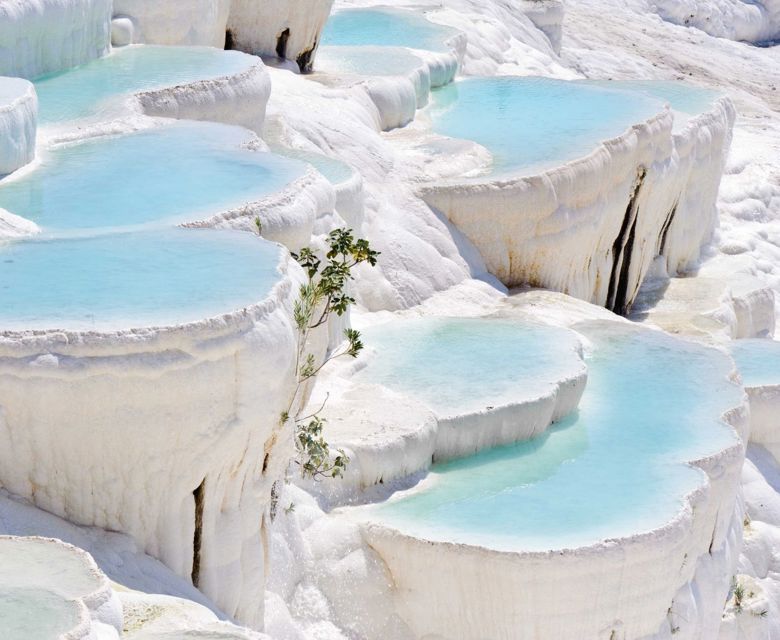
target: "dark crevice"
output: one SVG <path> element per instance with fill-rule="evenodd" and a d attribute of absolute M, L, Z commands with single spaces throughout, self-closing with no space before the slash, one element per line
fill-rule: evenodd
<path fill-rule="evenodd" d="M 264 457 L 262 468 L 262 474 L 264 474 L 267 472 L 270 460 L 270 453 L 266 453 Z"/>
<path fill-rule="evenodd" d="M 233 35 L 231 30 L 227 28 L 226 32 L 224 50 L 232 50 L 235 48 L 234 43 Z"/>
<path fill-rule="evenodd" d="M 286 59 L 287 55 L 287 51 L 288 43 L 290 35 L 290 29 L 286 28 L 281 32 L 277 38 L 276 53 L 278 57 L 282 59 Z"/>
<path fill-rule="evenodd" d="M 299 54 L 296 59 L 297 64 L 301 73 L 308 73 L 312 71 L 313 67 L 313 61 L 314 53 L 317 47 L 317 41 L 315 41 L 311 48 L 308 49 Z"/>
<path fill-rule="evenodd" d="M 205 478 L 193 492 L 195 506 L 195 514 L 194 512 L 195 525 L 193 541 L 193 561 L 191 578 L 194 586 L 199 588 L 201 557 L 202 537 L 203 517 L 205 493 Z"/>
<path fill-rule="evenodd" d="M 630 306 L 628 292 L 629 281 L 631 262 L 635 241 L 636 231 L 638 216 L 634 215 L 633 222 L 624 251 L 617 288 L 615 303 L 614 312 L 620 315 L 627 315 Z"/>
<path fill-rule="evenodd" d="M 658 255 L 663 256 L 665 252 L 668 233 L 676 215 L 679 202 L 678 200 L 672 208 L 665 221 L 660 234 L 660 242 Z"/>
<path fill-rule="evenodd" d="M 638 199 L 646 173 L 645 168 L 638 168 L 637 177 L 631 192 L 620 231 L 614 241 L 612 249 L 613 263 L 608 287 L 607 308 L 616 313 L 625 314 L 628 310 L 627 294 L 628 290 L 631 261 L 635 240 L 638 215 Z"/>
<path fill-rule="evenodd" d="M 716 515 L 716 524 L 714 528 L 713 529 L 711 540 L 708 551 L 709 554 L 712 555 L 715 544 L 715 542 L 717 531 L 717 513 Z"/>

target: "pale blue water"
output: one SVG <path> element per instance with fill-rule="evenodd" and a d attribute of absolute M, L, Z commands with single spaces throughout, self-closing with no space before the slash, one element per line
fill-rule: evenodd
<path fill-rule="evenodd" d="M 39 121 L 43 124 L 51 124 L 98 115 L 109 115 L 118 113 L 122 102 L 129 94 L 240 73 L 251 67 L 257 59 L 243 53 L 204 47 L 169 47 L 144 45 L 126 47 L 114 50 L 110 55 L 66 71 L 37 78 L 35 84 L 39 99 Z"/>
<path fill-rule="evenodd" d="M 20 589 L 5 589 L 0 586 L 0 624 L 3 640 L 49 640 L 62 637 L 77 626 L 79 619 L 79 610 L 76 602 L 67 600 L 61 596 L 47 590 L 34 588 Z"/>
<path fill-rule="evenodd" d="M 662 111 L 664 102 L 640 93 L 615 90 L 579 82 L 571 82 L 535 77 L 494 77 L 463 80 L 433 91 L 434 98 L 429 109 L 434 131 L 450 137 L 474 140 L 488 149 L 494 156 L 493 174 L 532 168 L 543 169 L 585 156 L 594 150 L 601 141 L 620 135 L 630 127 Z"/>
<path fill-rule="evenodd" d="M 490 319 L 429 318 L 418 320 L 394 322 L 369 328 L 363 332 L 365 344 L 378 352 L 355 377 L 365 382 L 382 384 L 394 390 L 411 395 L 426 404 L 442 417 L 483 410 L 489 406 L 499 406 L 509 402 L 534 398 L 546 393 L 559 380 L 576 373 L 581 363 L 579 355 L 579 341 L 574 333 L 563 329 L 525 324 L 512 320 Z"/>
<path fill-rule="evenodd" d="M 448 51 L 446 41 L 458 33 L 455 29 L 430 22 L 422 14 L 407 10 L 388 8 L 371 8 L 367 9 L 351 9 L 334 12 L 330 17 L 322 34 L 321 44 L 327 46 L 381 46 L 414 48 L 433 51 Z"/>
<path fill-rule="evenodd" d="M 354 171 L 350 165 L 337 159 L 330 157 L 320 153 L 300 150 L 286 147 L 274 146 L 271 150 L 276 154 L 302 161 L 310 164 L 329 181 L 334 185 L 338 185 L 352 178 Z"/>
<path fill-rule="evenodd" d="M 732 342 L 731 352 L 743 379 L 744 384 L 749 387 L 775 385 L 780 385 L 780 342 L 768 339 L 747 339 Z"/>
<path fill-rule="evenodd" d="M 668 103 L 673 110 L 690 115 L 697 115 L 710 109 L 715 101 L 724 94 L 720 92 L 679 81 L 647 80 L 622 81 L 598 81 L 598 85 L 603 87 L 638 92 Z"/>
<path fill-rule="evenodd" d="M 578 328 L 593 342 L 594 352 L 588 357 L 589 381 L 579 412 L 537 439 L 433 467 L 431 475 L 419 487 L 366 511 L 370 518 L 425 539 L 480 545 L 502 550 L 542 550 L 566 548 L 649 530 L 669 521 L 680 509 L 684 495 L 705 482 L 705 474 L 684 464 L 687 460 L 713 453 L 738 440 L 736 434 L 720 420 L 723 412 L 741 401 L 741 388 L 727 380 L 732 365 L 725 354 L 654 332 L 620 327 L 614 323 L 592 323 Z M 462 374 L 453 371 L 453 381 Z"/>
<path fill-rule="evenodd" d="M 319 49 L 317 61 L 317 70 L 326 73 L 349 74 L 364 76 L 383 76 L 408 75 L 422 66 L 422 60 L 407 49 L 383 47 L 323 46 Z"/>
<path fill-rule="evenodd" d="M 250 139 L 248 132 L 240 128 L 217 124 L 186 122 L 176 123 L 122 136 L 91 139 L 85 142 L 54 148 L 41 156 L 41 166 L 18 179 L 0 180 L 0 207 L 31 220 L 49 230 L 66 230 L 128 226 L 163 222 L 167 224 L 197 220 L 261 198 L 278 191 L 305 172 L 304 163 L 270 154 L 240 149 L 239 145 Z"/>
<path fill-rule="evenodd" d="M 171 228 L 146 232 L 116 233 L 91 237 L 29 240 L 0 246 L 0 330 L 58 328 L 96 330 L 184 323 L 222 314 L 248 306 L 265 298 L 279 278 L 278 268 L 281 247 L 247 232 Z"/>

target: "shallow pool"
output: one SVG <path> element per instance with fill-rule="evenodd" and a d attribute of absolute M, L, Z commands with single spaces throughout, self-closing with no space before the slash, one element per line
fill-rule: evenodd
<path fill-rule="evenodd" d="M 769 339 L 747 339 L 734 341 L 731 345 L 731 352 L 742 377 L 745 386 L 752 387 L 776 385 L 780 385 L 780 342 Z"/>
<path fill-rule="evenodd" d="M 640 92 L 621 91 L 580 82 L 571 82 L 535 77 L 492 77 L 463 80 L 433 91 L 433 100 L 429 110 L 434 131 L 450 137 L 473 140 L 487 148 L 493 155 L 492 173 L 545 169 L 585 156 L 593 151 L 601 141 L 618 136 L 632 126 L 662 112 L 663 101 Z"/>
<path fill-rule="evenodd" d="M 286 147 L 276 146 L 272 146 L 271 150 L 276 154 L 304 162 L 309 163 L 330 182 L 334 185 L 339 185 L 351 179 L 355 173 L 350 165 L 337 159 L 325 155 L 325 154 Z"/>
<path fill-rule="evenodd" d="M 279 278 L 280 246 L 246 232 L 171 228 L 142 232 L 106 234 L 92 237 L 27 240 L 0 246 L 0 330 L 49 329 L 99 330 L 184 323 L 222 314 L 246 307 L 265 298 Z"/>
<path fill-rule="evenodd" d="M 425 318 L 378 325 L 363 331 L 364 343 L 377 352 L 355 378 L 363 382 L 377 383 L 414 397 L 426 404 L 442 417 L 479 412 L 491 407 L 530 400 L 547 394 L 560 381 L 577 373 L 581 369 L 580 344 L 574 333 L 563 329 L 521 323 L 515 320 L 493 319 Z"/>
<path fill-rule="evenodd" d="M 255 64 L 257 59 L 243 53 L 204 47 L 171 47 L 138 45 L 116 49 L 109 55 L 72 69 L 38 78 L 34 83 L 39 96 L 39 121 L 44 125 L 99 115 L 105 117 L 121 115 L 122 103 L 133 93 L 241 73 Z"/>
<path fill-rule="evenodd" d="M 37 168 L 20 177 L 0 181 L 0 207 L 33 221 L 48 230 L 69 230 L 91 228 L 106 228 L 198 220 L 262 198 L 276 192 L 306 172 L 306 165 L 298 161 L 266 153 L 250 151 L 238 147 L 253 138 L 246 130 L 226 125 L 183 121 L 126 135 L 91 139 L 85 142 L 57 147 L 44 153 Z"/>
<path fill-rule="evenodd" d="M 349 9 L 335 12 L 330 16 L 322 35 L 321 44 L 325 46 L 375 46 L 406 47 L 440 52 L 449 51 L 446 41 L 460 33 L 453 28 L 431 22 L 423 14 L 408 10 L 380 7 L 381 8 Z"/>
<path fill-rule="evenodd" d="M 604 539 L 650 530 L 670 520 L 681 507 L 684 495 L 704 483 L 704 473 L 683 463 L 688 460 L 716 452 L 738 440 L 734 431 L 720 420 L 724 411 L 741 403 L 741 388 L 727 379 L 733 365 L 725 354 L 655 332 L 609 323 L 594 323 L 578 327 L 591 342 L 593 350 L 588 358 L 589 382 L 578 413 L 534 440 L 488 451 L 468 458 L 435 466 L 427 479 L 417 487 L 367 511 L 369 518 L 425 539 L 481 545 L 500 550 L 546 550 L 585 545 Z M 451 379 L 476 379 L 459 371 Z"/>
<path fill-rule="evenodd" d="M 0 587 L 0 623 L 3 633 L 2 637 L 11 640 L 47 640 L 64 637 L 66 633 L 73 631 L 80 621 L 78 605 L 51 591 L 40 589 L 7 589 Z"/>
<path fill-rule="evenodd" d="M 319 49 L 317 61 L 317 70 L 324 73 L 357 75 L 362 76 L 403 76 L 408 75 L 421 67 L 423 63 L 421 59 L 406 49 L 401 48 L 381 47 L 324 46 Z"/>

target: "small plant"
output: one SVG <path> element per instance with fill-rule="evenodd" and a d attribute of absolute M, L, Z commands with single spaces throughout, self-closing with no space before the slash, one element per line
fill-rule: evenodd
<path fill-rule="evenodd" d="M 744 585 L 743 585 L 734 577 L 732 586 L 732 590 L 735 610 L 738 614 L 742 613 L 746 594 Z"/>
<path fill-rule="evenodd" d="M 342 317 L 356 301 L 347 292 L 348 283 L 353 279 L 352 269 L 362 262 L 375 267 L 379 253 L 371 249 L 367 240 L 354 238 L 350 229 L 336 229 L 329 234 L 327 251 L 323 261 L 310 247 L 292 255 L 305 271 L 308 280 L 300 287 L 299 297 L 294 306 L 293 315 L 297 332 L 296 361 L 296 389 L 288 409 L 281 417 L 282 425 L 293 419 L 295 427 L 296 464 L 300 467 L 302 476 L 314 479 L 342 477 L 350 458 L 341 449 L 334 457 L 323 435 L 325 421 L 320 415 L 325 403 L 315 412 L 303 417 L 290 415 L 304 391 L 307 382 L 315 378 L 326 364 L 339 357 L 357 357 L 363 348 L 360 333 L 352 329 L 345 330 L 345 345 L 329 355 L 321 362 L 306 349 L 311 332 L 326 324 L 332 313 Z"/>

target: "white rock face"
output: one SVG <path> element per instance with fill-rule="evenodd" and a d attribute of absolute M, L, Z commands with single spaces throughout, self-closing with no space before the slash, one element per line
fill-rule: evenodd
<path fill-rule="evenodd" d="M 661 17 L 675 24 L 697 28 L 713 36 L 754 43 L 771 41 L 780 37 L 780 1 L 776 0 L 654 0 L 653 5 Z"/>
<path fill-rule="evenodd" d="M 264 519 L 272 483 L 278 479 L 289 458 L 292 435 L 279 426 L 279 416 L 292 398 L 294 339 L 291 312 L 300 270 L 280 251 L 281 279 L 266 299 L 246 309 L 184 326 L 105 333 L 52 331 L 0 335 L 0 483 L 8 491 L 70 521 L 130 534 L 143 550 L 161 560 L 180 577 L 190 577 L 227 615 L 261 629 L 264 582 Z"/>
<path fill-rule="evenodd" d="M 434 543 L 408 536 L 383 525 L 368 523 L 361 527 L 367 543 L 386 562 L 394 586 L 396 611 L 411 629 L 415 638 L 488 638 L 515 640 L 593 638 L 608 640 L 615 638 L 671 638 L 676 636 L 674 615 L 680 615 L 696 633 L 704 629 L 702 637 L 715 637 L 728 582 L 725 578 L 734 567 L 739 551 L 742 522 L 736 499 L 744 454 L 742 444 L 736 444 L 720 453 L 693 463 L 709 475 L 710 485 L 688 495 L 684 507 L 671 522 L 653 531 L 585 547 L 558 551 L 504 553 L 481 547 L 450 543 Z M 741 433 L 747 432 L 747 410 L 738 407 L 725 417 Z M 467 589 L 452 589 L 453 585 L 468 585 Z"/>
<path fill-rule="evenodd" d="M 0 5 L 0 75 L 19 76 L 29 78 L 75 66 L 106 54 L 110 48 L 112 0 L 4 0 Z"/>
<path fill-rule="evenodd" d="M 38 104 L 34 86 L 29 82 L 21 79 L 0 77 L 0 176 L 10 173 L 32 161 L 35 155 Z"/>
<path fill-rule="evenodd" d="M 330 14 L 333 0 L 264 0 L 260 2 L 253 0 L 231 0 L 231 4 L 228 25 L 233 47 L 246 52 L 270 56 L 274 55 L 296 62 L 300 70 L 306 72 L 311 70 L 322 30 Z"/>
<path fill-rule="evenodd" d="M 717 223 L 715 201 L 735 115 L 731 102 L 721 98 L 710 112 L 693 121 L 683 132 L 672 135 L 673 115 L 667 111 L 602 144 L 591 155 L 537 175 L 465 183 L 452 180 L 421 187 L 420 194 L 431 206 L 441 211 L 479 248 L 490 271 L 509 287 L 525 284 L 558 290 L 622 313 L 630 308 L 655 257 L 663 255 L 671 276 L 698 262 L 701 247 L 709 240 Z M 613 248 L 620 244 L 625 249 L 616 256 Z"/>
<path fill-rule="evenodd" d="M 122 630 L 122 607 L 108 580 L 85 551 L 54 539 L 23 537 L 0 536 L 0 618 L 3 632 L 10 638 L 42 637 L 47 631 L 51 637 L 79 640 L 113 640 L 119 638 Z"/>
<path fill-rule="evenodd" d="M 113 0 L 113 16 L 132 20 L 134 43 L 169 45 L 201 45 L 222 48 L 225 43 L 225 36 L 231 0 Z"/>

